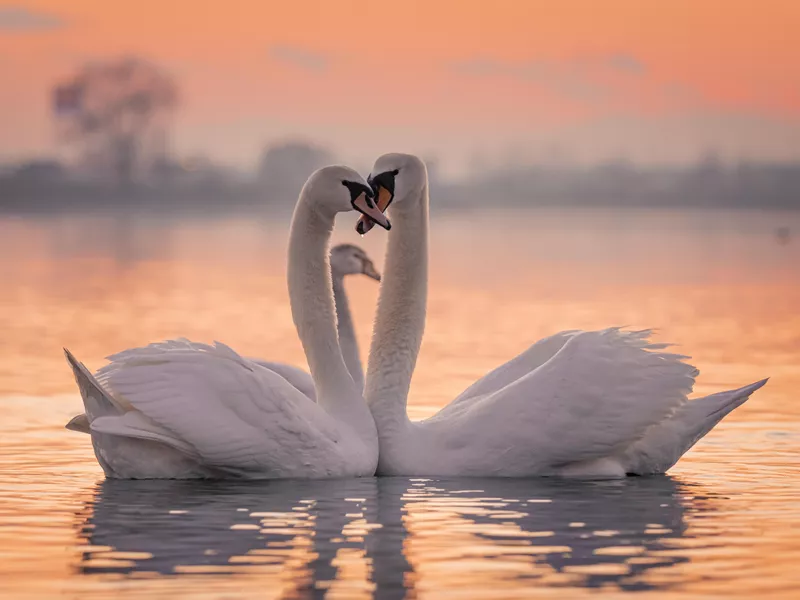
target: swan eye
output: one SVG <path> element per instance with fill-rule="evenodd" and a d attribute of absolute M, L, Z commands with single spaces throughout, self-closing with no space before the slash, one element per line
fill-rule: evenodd
<path fill-rule="evenodd" d="M 349 190 L 351 198 L 351 202 L 363 194 L 368 205 L 368 206 L 373 207 L 372 200 L 374 193 L 371 187 L 359 182 L 344 180 L 341 183 Z"/>

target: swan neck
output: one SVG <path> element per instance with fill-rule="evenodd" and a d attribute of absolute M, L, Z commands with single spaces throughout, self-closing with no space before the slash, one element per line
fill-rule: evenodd
<path fill-rule="evenodd" d="M 295 210 L 290 231 L 288 254 L 288 286 L 293 320 L 303 347 L 315 386 L 318 403 L 332 416 L 354 428 L 363 439 L 375 439 L 374 423 L 360 392 L 356 387 L 345 366 L 339 345 L 335 319 L 328 245 L 334 222 L 333 216 L 322 214 L 309 203 L 304 188 Z"/>
<path fill-rule="evenodd" d="M 364 377 L 358 345 L 348 299 L 344 285 L 344 276 L 336 274 L 332 274 L 334 299 L 337 321 L 338 337 L 342 355 L 346 366 L 359 392 L 363 394 L 364 384 Z"/>
<path fill-rule="evenodd" d="M 409 198 L 391 209 L 392 230 L 389 235 L 384 270 L 369 358 L 365 396 L 375 419 L 381 443 L 381 450 L 404 437 L 410 423 L 407 414 L 407 402 L 410 385 L 424 331 L 427 294 L 428 242 L 428 191 L 426 183 L 417 199 Z"/>

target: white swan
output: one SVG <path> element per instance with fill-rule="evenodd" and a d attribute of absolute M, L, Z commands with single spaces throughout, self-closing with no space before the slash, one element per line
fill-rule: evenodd
<path fill-rule="evenodd" d="M 649 343 L 649 331 L 626 332 L 619 329 L 563 332 L 537 342 L 525 352 L 483 377 L 432 418 L 412 423 L 406 413 L 408 391 L 424 329 L 427 290 L 428 194 L 427 172 L 424 163 L 413 155 L 387 154 L 376 160 L 370 180 L 382 211 L 390 206 L 393 228 L 389 240 L 368 367 L 365 396 L 375 419 L 380 441 L 378 474 L 416 476 L 517 476 L 550 475 L 597 478 L 664 472 L 727 414 L 767 381 L 687 402 L 698 370 L 682 361 L 688 357 L 662 352 L 666 345 Z M 363 216 L 356 229 L 363 234 L 372 226 Z"/>
<path fill-rule="evenodd" d="M 372 216 L 388 228 L 388 222 L 374 206 L 370 187 L 354 170 L 344 167 L 326 167 L 315 172 L 303 187 L 292 220 L 288 252 L 288 284 L 292 314 L 315 382 L 317 402 L 312 401 L 278 374 L 239 355 L 223 344 L 205 345 L 179 340 L 128 350 L 108 358 L 111 362 L 94 376 L 65 349 L 82 395 L 96 456 L 108 478 L 185 478 L 235 476 L 247 478 L 312 478 L 374 475 L 377 460 L 378 443 L 374 421 L 345 365 L 337 339 L 327 247 L 336 213 L 356 209 Z"/>
<path fill-rule="evenodd" d="M 345 365 L 361 393 L 364 387 L 364 375 L 352 317 L 344 284 L 344 280 L 347 275 L 362 274 L 380 282 L 381 277 L 371 260 L 363 249 L 353 244 L 339 244 L 330 250 L 330 259 L 333 293 L 339 342 Z M 252 358 L 251 360 L 280 374 L 299 390 L 315 401 L 316 395 L 313 378 L 306 371 L 292 365 Z"/>
<path fill-rule="evenodd" d="M 360 392 L 363 393 L 364 377 L 357 340 L 344 284 L 346 275 L 361 274 L 380 282 L 380 275 L 373 263 L 364 250 L 354 244 L 339 244 L 331 249 L 330 254 L 331 275 L 339 341 L 345 363 Z M 248 358 L 254 362 L 269 369 L 280 375 L 305 395 L 316 401 L 316 393 L 313 379 L 309 373 L 300 368 L 290 364 L 264 360 L 256 358 Z M 67 423 L 66 428 L 71 430 L 90 434 L 88 417 L 83 413 L 74 417 Z M 189 341 L 182 338 L 175 341 L 179 343 Z"/>
<path fill-rule="evenodd" d="M 337 319 L 337 330 L 342 354 L 347 367 L 360 392 L 363 393 L 364 377 L 357 340 L 344 284 L 344 280 L 347 275 L 362 274 L 379 282 L 381 278 L 373 262 L 362 248 L 352 244 L 339 244 L 330 250 L 330 260 L 334 302 Z M 313 379 L 309 373 L 300 368 L 290 364 L 264 360 L 256 358 L 248 358 L 254 362 L 269 369 L 280 375 L 305 395 L 316 401 L 316 393 Z M 83 413 L 72 418 L 66 425 L 67 429 L 84 433 L 90 433 L 88 417 Z M 188 342 L 181 338 L 175 342 Z"/>

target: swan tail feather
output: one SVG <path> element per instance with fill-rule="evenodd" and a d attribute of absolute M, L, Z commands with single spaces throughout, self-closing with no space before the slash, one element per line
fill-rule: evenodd
<path fill-rule="evenodd" d="M 752 394 L 767 383 L 767 378 L 738 389 L 721 392 L 687 402 L 680 407 L 670 418 L 648 429 L 643 437 L 625 451 L 624 461 L 627 474 L 642 475 L 665 473 L 669 469 L 691 448 L 728 414 L 746 402 Z"/>
<path fill-rule="evenodd" d="M 78 415 L 67 424 L 67 428 L 78 431 L 83 431 L 84 422 L 80 416 L 84 416 L 86 420 L 86 425 L 91 424 L 97 417 L 120 415 L 126 412 L 125 408 L 108 393 L 104 389 L 84 365 L 76 359 L 68 349 L 64 348 L 66 358 L 71 367 L 85 407 L 85 415 Z"/>
<path fill-rule="evenodd" d="M 65 348 L 65 355 L 72 369 L 84 403 L 85 413 L 75 417 L 65 426 L 70 430 L 90 433 L 96 458 L 107 477 L 126 479 L 187 479 L 220 477 L 222 471 L 203 464 L 195 447 L 181 438 L 176 433 L 153 420 L 134 408 L 121 396 L 114 397 L 102 383 L 107 383 L 110 374 L 126 367 L 128 362 L 140 360 L 136 351 L 127 351 L 93 375 Z M 170 350 L 183 350 L 188 342 L 178 340 L 164 344 Z M 149 356 L 143 356 L 144 361 L 155 359 Z M 160 349 L 154 348 L 153 355 Z"/>
<path fill-rule="evenodd" d="M 87 415 L 83 413 L 72 418 L 65 426 L 66 429 L 77 432 L 89 434 L 90 432 L 90 424 Z"/>

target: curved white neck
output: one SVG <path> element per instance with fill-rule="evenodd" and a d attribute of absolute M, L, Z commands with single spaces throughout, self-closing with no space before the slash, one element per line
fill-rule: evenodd
<path fill-rule="evenodd" d="M 307 200 L 304 189 L 296 206 L 291 226 L 288 251 L 288 284 L 292 316 L 305 352 L 316 390 L 317 401 L 327 412 L 339 420 L 352 426 L 364 440 L 375 440 L 376 434 L 374 422 L 361 393 L 357 388 L 346 368 L 339 345 L 334 312 L 328 245 L 334 222 L 332 216 L 328 217 L 313 209 Z"/>
<path fill-rule="evenodd" d="M 423 336 L 426 312 L 428 249 L 428 184 L 423 187 L 420 199 L 407 199 L 401 204 L 391 208 L 392 229 L 389 235 L 384 271 L 370 351 L 365 392 L 365 397 L 375 420 L 383 453 L 385 448 L 400 442 L 408 430 L 407 401 L 410 384 Z"/>
<path fill-rule="evenodd" d="M 344 276 L 336 273 L 332 273 L 333 291 L 337 322 L 338 337 L 342 355 L 346 366 L 359 392 L 363 394 L 364 384 L 364 375 L 357 341 L 344 283 Z"/>

